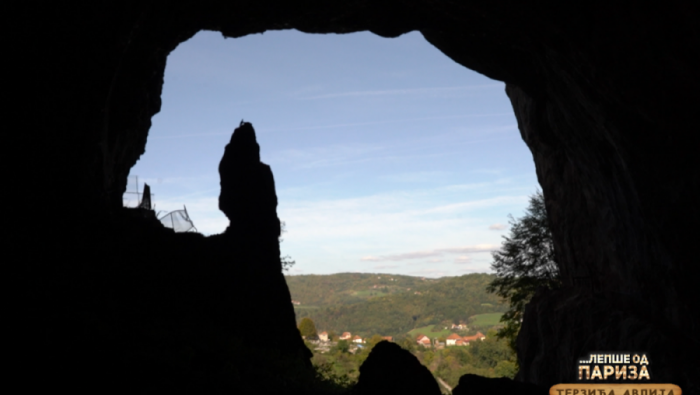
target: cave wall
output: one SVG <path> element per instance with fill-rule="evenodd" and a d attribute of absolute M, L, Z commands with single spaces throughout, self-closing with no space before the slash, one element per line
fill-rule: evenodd
<path fill-rule="evenodd" d="M 505 0 L 460 2 L 444 1 L 229 1 L 113 1 L 13 6 L 12 77 L 19 81 L 15 114 L 23 127 L 14 146 L 24 164 L 16 176 L 18 187 L 27 194 L 20 204 L 27 213 L 15 228 L 23 243 L 42 244 L 43 250 L 24 248 L 21 263 L 28 271 L 27 300 L 35 317 L 59 308 L 45 300 L 67 291 L 50 280 L 72 273 L 75 284 L 90 280 L 83 268 L 101 264 L 99 257 L 110 253 L 113 219 L 122 215 L 119 209 L 128 171 L 145 151 L 151 117 L 159 111 L 164 71 L 168 53 L 201 30 L 214 30 L 233 38 L 270 30 L 295 29 L 310 33 L 346 33 L 365 30 L 389 38 L 415 30 L 454 61 L 494 79 L 505 81 L 523 139 L 531 150 L 546 202 L 565 289 L 548 295 L 540 295 L 528 310 L 519 343 L 520 379 L 546 385 L 572 379 L 571 371 L 575 358 L 602 347 L 621 351 L 643 349 L 646 341 L 670 339 L 655 349 L 655 360 L 688 363 L 699 353 L 700 307 L 694 288 L 692 248 L 700 212 L 694 201 L 699 195 L 697 137 L 700 40 L 698 4 L 686 1 L 668 1 L 661 4 L 629 7 L 613 2 L 587 2 L 574 7 Z M 622 318 L 604 325 L 585 319 L 580 306 L 590 302 Z M 658 374 L 659 378 L 698 388 L 689 369 Z M 43 227 L 48 217 L 71 228 L 69 232 Z M 576 337 L 560 323 L 568 320 L 580 326 Z M 646 325 L 656 328 L 645 336 L 631 329 Z M 632 334 L 621 338 L 593 335 L 600 332 Z M 42 255 L 46 249 L 54 252 L 50 262 Z M 30 327 L 39 318 L 29 318 Z"/>

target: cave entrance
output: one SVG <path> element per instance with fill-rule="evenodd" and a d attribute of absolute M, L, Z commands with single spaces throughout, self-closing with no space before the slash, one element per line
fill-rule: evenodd
<path fill-rule="evenodd" d="M 153 117 L 145 153 L 129 173 L 150 184 L 160 211 L 180 210 L 184 204 L 200 232 L 212 235 L 223 231 L 229 223 L 217 205 L 219 186 L 218 164 L 234 128 L 244 119 L 255 127 L 263 161 L 272 167 L 279 201 L 278 215 L 287 228 L 281 250 L 297 261 L 292 273 L 380 272 L 432 277 L 458 275 L 474 272 L 490 272 L 490 251 L 500 244 L 509 213 L 519 215 L 538 186 L 531 154 L 521 139 L 504 85 L 459 65 L 432 46 L 416 31 L 389 40 L 367 32 L 338 35 L 315 35 L 292 31 L 275 31 L 226 40 L 217 32 L 202 31 L 169 54 L 164 80 L 161 112 Z"/>

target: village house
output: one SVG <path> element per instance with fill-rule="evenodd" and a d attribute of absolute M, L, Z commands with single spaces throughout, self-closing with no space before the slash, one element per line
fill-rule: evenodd
<path fill-rule="evenodd" d="M 467 328 L 467 325 L 465 324 L 452 324 L 451 329 L 464 330 L 468 329 Z"/>
<path fill-rule="evenodd" d="M 418 334 L 416 338 L 416 341 L 418 345 L 421 345 L 427 347 L 431 345 L 431 341 L 427 336 L 422 334 Z"/>
<path fill-rule="evenodd" d="M 391 336 L 382 336 L 382 339 L 391 342 L 393 341 L 393 337 Z"/>
<path fill-rule="evenodd" d="M 352 342 L 360 344 L 365 343 L 365 342 L 359 335 L 355 335 L 352 339 Z"/>
<path fill-rule="evenodd" d="M 292 302 L 291 300 L 292 304 L 297 305 L 299 305 L 302 304 L 298 301 L 292 300 Z"/>
<path fill-rule="evenodd" d="M 456 341 L 462 339 L 462 337 L 454 333 L 451 333 L 446 339 L 446 346 L 452 346 L 456 345 Z"/>
<path fill-rule="evenodd" d="M 350 340 L 352 337 L 351 333 L 349 332 L 344 332 L 339 338 L 339 340 Z"/>
<path fill-rule="evenodd" d="M 324 342 L 328 342 L 329 340 L 328 334 L 325 330 L 318 335 L 319 339 L 320 340 Z"/>
<path fill-rule="evenodd" d="M 462 340 L 464 343 L 464 345 L 469 345 L 469 343 L 478 340 L 483 341 L 485 338 L 485 334 L 484 336 L 481 332 L 477 332 L 477 334 L 472 336 L 466 336 L 462 338 Z"/>

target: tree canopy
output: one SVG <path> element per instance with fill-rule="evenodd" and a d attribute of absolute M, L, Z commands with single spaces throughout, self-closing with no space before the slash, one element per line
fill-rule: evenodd
<path fill-rule="evenodd" d="M 530 300 L 538 288 L 543 287 L 551 289 L 557 288 L 560 284 L 559 272 L 554 251 L 553 241 L 548 222 L 543 193 L 537 191 L 530 199 L 529 204 L 523 217 L 515 220 L 511 215 L 509 223 L 511 227 L 509 236 L 504 236 L 504 242 L 501 249 L 492 253 L 493 260 L 492 267 L 497 277 L 487 287 L 488 292 L 494 293 L 506 299 L 510 305 L 509 310 L 505 312 L 501 319 L 505 326 L 499 330 L 497 335 L 502 338 L 507 338 L 511 347 L 515 350 L 515 340 L 520 328 L 525 306 Z"/>
<path fill-rule="evenodd" d="M 505 312 L 508 306 L 496 295 L 486 292 L 486 287 L 496 276 L 489 274 L 475 273 L 458 277 L 448 277 L 437 279 L 425 279 L 391 275 L 364 275 L 364 279 L 359 276 L 353 280 L 354 274 L 340 274 L 324 276 L 288 276 L 287 280 L 293 299 L 302 302 L 301 306 L 294 306 L 298 319 L 309 316 L 321 328 L 341 333 L 346 331 L 366 337 L 376 333 L 386 336 L 398 336 L 417 328 L 443 323 L 443 327 L 453 323 L 468 321 L 470 317 L 480 314 Z M 358 294 L 366 295 L 375 291 L 374 284 L 379 288 L 388 288 L 383 295 L 358 298 Z M 392 285 L 401 282 L 401 286 Z"/>
<path fill-rule="evenodd" d="M 318 336 L 316 328 L 314 322 L 310 318 L 306 317 L 301 320 L 299 326 L 299 330 L 302 336 L 304 336 L 307 338 L 314 338 Z"/>

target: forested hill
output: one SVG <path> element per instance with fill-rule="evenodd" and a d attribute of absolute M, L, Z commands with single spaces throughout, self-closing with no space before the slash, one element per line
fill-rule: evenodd
<path fill-rule="evenodd" d="M 469 318 L 477 314 L 503 312 L 507 310 L 507 305 L 502 303 L 498 297 L 485 291 L 486 287 L 496 276 L 488 274 L 471 274 L 463 276 L 433 279 L 407 276 L 380 274 L 343 273 L 331 275 L 286 276 L 293 299 L 301 304 L 295 305 L 298 321 L 303 317 L 311 317 L 319 331 L 347 331 L 364 336 L 375 334 L 398 336 L 413 329 L 433 324 L 468 322 Z"/>
<path fill-rule="evenodd" d="M 301 302 L 301 306 L 312 307 L 320 307 L 361 302 L 373 297 L 402 292 L 414 291 L 419 287 L 439 281 L 435 279 L 397 275 L 362 273 L 340 273 L 328 275 L 306 275 L 286 276 L 286 280 L 291 292 L 293 300 Z"/>

